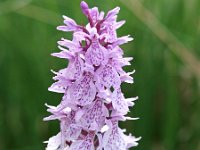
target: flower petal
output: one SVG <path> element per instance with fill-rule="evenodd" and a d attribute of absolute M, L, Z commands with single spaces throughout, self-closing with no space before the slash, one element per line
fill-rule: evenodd
<path fill-rule="evenodd" d="M 116 111 L 121 113 L 123 114 L 127 114 L 128 110 L 129 111 L 127 102 L 126 102 L 124 97 L 121 91 L 121 89 L 116 89 L 118 90 L 114 90 L 112 97 L 112 103 L 113 107 Z"/>
<path fill-rule="evenodd" d="M 101 66 L 96 72 L 97 76 L 100 76 L 96 78 L 98 79 L 97 84 L 103 84 L 106 88 L 110 88 L 112 86 L 115 88 L 119 88 L 121 83 L 120 78 L 118 74 L 114 68 L 110 65 L 104 65 L 106 66 Z"/>
<path fill-rule="evenodd" d="M 47 148 L 46 146 L 46 150 L 58 150 L 58 149 L 61 144 L 61 133 L 59 132 L 58 134 L 52 137 L 46 142 L 44 143 L 48 143 Z"/>
<path fill-rule="evenodd" d="M 107 59 L 106 52 L 107 51 L 104 47 L 99 44 L 99 42 L 95 41 L 93 41 L 93 42 L 89 48 L 88 49 L 85 55 L 86 62 L 95 66 L 98 66 L 102 64 L 106 64 L 107 63 Z"/>

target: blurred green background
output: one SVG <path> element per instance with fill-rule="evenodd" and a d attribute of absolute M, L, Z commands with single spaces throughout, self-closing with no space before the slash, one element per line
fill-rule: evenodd
<path fill-rule="evenodd" d="M 134 76 L 135 84 L 131 85 L 127 84 L 122 85 L 126 97 L 139 96 L 139 99 L 131 110 L 130 116 L 140 117 L 140 120 L 124 122 L 120 125 L 136 136 L 143 136 L 139 146 L 134 150 L 200 150 L 200 39 L 200 0 L 96 0 L 87 0 L 90 6 L 97 6 L 102 10 L 106 11 L 117 6 L 121 6 L 121 11 L 119 15 L 119 20 L 124 19 L 128 22 L 118 32 L 119 36 L 130 34 L 135 38 L 134 42 L 129 43 L 123 46 L 126 56 L 130 56 L 135 57 L 131 67 L 124 68 L 128 71 L 136 69 Z M 62 24 L 62 14 L 66 15 L 74 19 L 81 24 L 85 24 L 87 20 L 82 14 L 79 7 L 80 0 L 4 0 L 0 0 L 0 150 L 42 150 L 46 146 L 42 142 L 58 132 L 59 126 L 58 121 L 46 122 L 41 121 L 43 117 L 49 115 L 46 111 L 45 103 L 56 105 L 59 103 L 62 95 L 54 93 L 48 92 L 47 88 L 53 83 L 51 69 L 56 70 L 66 67 L 66 61 L 51 57 L 50 53 L 58 51 L 56 41 L 62 37 L 71 38 L 70 33 L 63 33 L 56 30 L 56 26 Z"/>

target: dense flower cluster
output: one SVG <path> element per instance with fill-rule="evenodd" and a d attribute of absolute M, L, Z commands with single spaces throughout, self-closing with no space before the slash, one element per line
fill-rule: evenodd
<path fill-rule="evenodd" d="M 73 20 L 65 16 L 64 17 L 64 25 L 57 28 L 59 30 L 67 32 L 73 32 L 73 39 L 69 40 L 62 38 L 58 43 L 61 52 L 51 54 L 54 56 L 61 58 L 67 59 L 69 62 L 67 67 L 55 73 L 55 77 L 53 78 L 56 82 L 48 89 L 51 91 L 64 94 L 61 103 L 57 106 L 51 106 L 46 104 L 48 107 L 47 111 L 53 114 L 48 117 L 44 118 L 45 121 L 58 119 L 60 122 L 60 131 L 57 135 L 50 138 L 47 142 L 48 144 L 46 150 L 112 150 L 126 150 L 133 146 L 137 146 L 139 138 L 124 134 L 125 131 L 119 128 L 118 123 L 120 121 L 124 121 L 128 119 L 132 120 L 132 118 L 124 116 L 129 112 L 129 106 L 133 106 L 137 97 L 133 98 L 125 98 L 121 90 L 120 86 L 122 82 L 133 83 L 133 78 L 130 76 L 133 72 L 126 73 L 122 68 L 123 66 L 130 65 L 131 57 L 124 58 L 122 49 L 119 46 L 132 40 L 130 36 L 117 37 L 116 30 L 122 26 L 126 21 L 121 21 L 117 22 L 117 15 L 120 9 L 119 6 L 110 11 L 104 16 L 104 12 L 99 12 L 97 7 L 89 8 L 85 2 L 81 2 L 81 8 L 83 13 L 88 19 L 89 23 L 85 26 L 80 26 Z"/>

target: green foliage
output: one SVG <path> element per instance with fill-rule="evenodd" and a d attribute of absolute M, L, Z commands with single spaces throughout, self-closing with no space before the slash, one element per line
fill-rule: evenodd
<path fill-rule="evenodd" d="M 62 24 L 62 15 L 64 14 L 73 18 L 82 24 L 86 24 L 86 20 L 81 13 L 79 6 L 80 0 L 42 0 L 22 0 L 16 1 L 12 0 L 2 1 L 0 3 L 0 150 L 42 150 L 46 145 L 41 143 L 46 140 L 51 136 L 57 133 L 59 126 L 57 121 L 47 123 L 42 121 L 42 118 L 48 115 L 44 103 L 55 105 L 59 103 L 61 95 L 48 92 L 47 88 L 53 83 L 51 69 L 56 70 L 65 67 L 66 62 L 57 59 L 50 56 L 50 53 L 58 51 L 56 41 L 62 37 L 66 37 L 70 38 L 70 34 L 64 34 L 56 30 L 56 26 Z M 198 70 L 191 71 L 191 66 L 183 61 L 174 48 L 170 48 L 168 40 L 164 43 L 143 21 L 129 9 L 123 3 L 131 3 L 127 0 L 122 3 L 116 0 L 98 0 L 87 2 L 92 6 L 99 6 L 101 10 L 108 10 L 118 5 L 122 8 L 119 18 L 127 21 L 126 25 L 119 31 L 119 35 L 130 34 L 136 39 L 134 41 L 122 47 L 125 49 L 125 55 L 134 57 L 133 65 L 125 69 L 130 70 L 137 69 L 134 77 L 135 81 L 134 85 L 123 84 L 123 90 L 126 97 L 139 96 L 139 99 L 129 115 L 141 118 L 137 121 L 128 121 L 120 125 L 126 128 L 137 136 L 142 136 L 140 144 L 135 150 L 200 150 L 200 87 L 199 76 L 193 72 Z M 191 53 L 199 60 L 200 56 L 200 0 L 161 0 L 142 0 L 142 4 L 154 14 L 163 25 L 167 28 L 170 33 L 174 34 L 187 49 Z"/>

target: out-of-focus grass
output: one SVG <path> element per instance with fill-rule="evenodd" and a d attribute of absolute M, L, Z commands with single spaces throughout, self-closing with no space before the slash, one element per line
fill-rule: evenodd
<path fill-rule="evenodd" d="M 79 9 L 79 1 L 60 0 L 52 1 L 46 0 L 20 1 L 9 0 L 5 1 L 1 0 L 0 5 L 0 82 L 0 150 L 21 150 L 44 149 L 42 142 L 52 135 L 57 133 L 59 129 L 58 122 L 45 123 L 41 119 L 47 115 L 44 105 L 45 102 L 56 105 L 60 102 L 61 95 L 48 92 L 47 89 L 52 83 L 50 69 L 58 70 L 66 65 L 65 61 L 50 57 L 50 53 L 54 51 L 58 51 L 56 41 L 62 37 L 70 37 L 69 34 L 59 32 L 55 29 L 57 25 L 62 24 L 62 20 L 61 15 L 65 14 L 75 19 L 78 23 L 85 24 L 86 20 Z M 133 122 L 129 121 L 121 123 L 121 126 L 126 127 L 128 131 L 138 136 L 143 136 L 139 146 L 134 149 L 143 150 L 199 150 L 200 148 L 200 87 L 198 75 L 194 72 L 199 72 L 198 67 L 192 66 L 179 55 L 176 54 L 177 48 L 170 44 L 177 41 L 170 39 L 162 40 L 149 26 L 147 16 L 138 16 L 133 6 L 128 8 L 126 4 L 134 4 L 134 1 L 99 0 L 97 1 L 88 1 L 91 7 L 95 5 L 106 11 L 118 5 L 121 7 L 120 19 L 125 19 L 127 22 L 125 26 L 118 31 L 119 35 L 130 34 L 134 36 L 135 41 L 124 46 L 125 55 L 134 57 L 133 66 L 125 68 L 128 70 L 136 69 L 135 80 L 135 85 L 123 84 L 123 90 L 126 97 L 139 95 L 139 99 L 129 115 L 139 117 L 142 119 Z M 183 51 L 179 50 L 180 53 L 186 50 L 196 58 L 195 62 L 199 63 L 200 49 L 200 0 L 153 0 L 144 0 L 139 2 L 155 16 L 158 20 L 185 48 Z"/>

